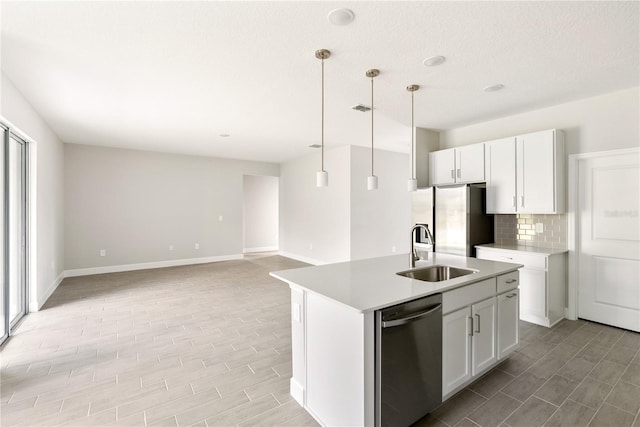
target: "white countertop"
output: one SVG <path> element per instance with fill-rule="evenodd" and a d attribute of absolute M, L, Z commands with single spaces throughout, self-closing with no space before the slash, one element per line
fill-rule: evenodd
<path fill-rule="evenodd" d="M 478 270 L 476 273 L 440 282 L 429 282 L 406 278 L 395 273 L 409 269 L 409 255 L 405 254 L 340 263 L 271 272 L 270 275 L 286 282 L 291 286 L 328 298 L 360 312 L 375 310 L 448 290 L 516 270 L 523 265 L 436 253 L 429 253 L 429 259 L 416 262 L 416 268 L 432 265 L 446 265 Z"/>
<path fill-rule="evenodd" d="M 538 253 L 547 255 L 551 255 L 563 253 L 568 252 L 568 249 L 564 248 L 551 248 L 531 246 L 526 245 L 508 244 L 499 244 L 494 243 L 490 244 L 477 245 L 476 248 L 484 248 L 497 250 L 514 251 L 518 251 L 532 253 Z"/>

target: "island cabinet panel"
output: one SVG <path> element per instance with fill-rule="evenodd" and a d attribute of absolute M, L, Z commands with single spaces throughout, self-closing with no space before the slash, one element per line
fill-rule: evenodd
<path fill-rule="evenodd" d="M 305 328 L 304 358 L 306 375 L 303 406 L 323 425 L 371 425 L 373 421 L 373 402 L 374 354 L 373 350 L 374 330 L 373 312 L 360 313 L 313 293 L 305 292 L 303 312 Z"/>

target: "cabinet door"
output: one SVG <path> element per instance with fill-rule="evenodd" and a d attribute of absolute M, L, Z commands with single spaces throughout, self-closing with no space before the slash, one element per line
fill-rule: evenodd
<path fill-rule="evenodd" d="M 517 206 L 518 212 L 529 213 L 552 213 L 556 212 L 555 199 L 555 133 L 553 129 L 529 134 L 517 137 Z"/>
<path fill-rule="evenodd" d="M 445 150 L 440 150 L 429 153 L 429 167 L 431 179 L 431 186 L 446 184 L 451 184 L 455 183 L 455 149 L 447 149 Z"/>
<path fill-rule="evenodd" d="M 473 324 L 472 339 L 472 375 L 477 375 L 491 366 L 497 361 L 496 351 L 496 335 L 495 331 L 497 310 L 496 309 L 496 297 L 475 304 L 471 306 Z"/>
<path fill-rule="evenodd" d="M 484 143 L 474 144 L 462 147 L 456 148 L 456 182 L 461 183 L 480 182 L 485 181 L 485 171 L 484 148 Z"/>
<path fill-rule="evenodd" d="M 450 393 L 459 386 L 465 383 L 471 378 L 470 360 L 470 311 L 469 306 L 443 316 L 443 355 L 442 392 L 444 396 Z"/>
<path fill-rule="evenodd" d="M 539 269 L 522 268 L 519 270 L 520 278 L 520 316 L 526 316 L 531 315 L 536 317 L 542 319 L 547 317 L 546 294 L 546 271 Z M 533 321 L 524 317 L 522 320 Z"/>
<path fill-rule="evenodd" d="M 516 207 L 515 203 L 516 193 L 516 146 L 515 137 L 492 141 L 485 143 L 486 166 L 486 180 L 487 184 L 486 193 L 487 213 L 516 213 Z"/>
<path fill-rule="evenodd" d="M 497 354 L 499 361 L 517 349 L 519 341 L 519 293 L 518 288 L 498 295 L 497 300 L 498 309 L 497 322 Z"/>

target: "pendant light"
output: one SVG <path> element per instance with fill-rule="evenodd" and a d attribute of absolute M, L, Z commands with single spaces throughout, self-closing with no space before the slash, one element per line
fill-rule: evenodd
<path fill-rule="evenodd" d="M 414 137 L 415 133 L 414 120 L 414 92 L 419 89 L 419 85 L 412 84 L 406 88 L 411 94 L 411 150 L 410 154 L 411 170 L 411 176 L 408 182 L 407 189 L 411 192 L 417 190 L 417 181 L 415 173 L 415 160 Z"/>
<path fill-rule="evenodd" d="M 374 175 L 374 86 L 373 79 L 380 74 L 379 69 L 371 69 L 366 72 L 366 76 L 371 79 L 371 175 L 367 179 L 367 190 L 374 190 L 378 188 L 378 177 Z"/>
<path fill-rule="evenodd" d="M 315 52 L 315 57 L 321 60 L 322 70 L 322 80 L 321 89 L 322 93 L 321 98 L 321 170 L 317 172 L 316 179 L 317 187 L 328 187 L 328 173 L 324 169 L 324 60 L 330 57 L 331 54 L 329 50 L 325 49 L 320 49 Z"/>

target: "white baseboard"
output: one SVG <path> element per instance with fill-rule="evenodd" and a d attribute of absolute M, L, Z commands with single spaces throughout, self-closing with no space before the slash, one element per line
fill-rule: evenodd
<path fill-rule="evenodd" d="M 269 246 L 265 247 L 262 247 L 244 248 L 243 252 L 246 253 L 268 252 L 272 251 L 276 251 L 280 248 L 277 246 Z"/>
<path fill-rule="evenodd" d="M 99 274 L 140 270 L 178 266 L 216 262 L 243 259 L 243 254 L 238 254 L 234 255 L 216 256 L 211 257 L 184 259 L 142 263 L 89 268 L 69 270 L 64 270 L 64 277 L 74 277 Z"/>
<path fill-rule="evenodd" d="M 304 389 L 294 378 L 290 378 L 290 394 L 294 399 L 297 403 L 304 407 Z"/>
<path fill-rule="evenodd" d="M 327 264 L 327 262 L 295 254 L 284 251 L 278 251 L 278 255 L 289 258 L 299 261 L 314 265 L 322 265 Z"/>
<path fill-rule="evenodd" d="M 63 280 L 65 276 L 65 272 L 63 270 L 59 275 L 48 288 L 47 290 L 40 295 L 38 295 L 36 300 L 30 301 L 29 306 L 29 311 L 34 312 L 39 311 L 48 299 L 53 293 L 57 288 Z"/>

